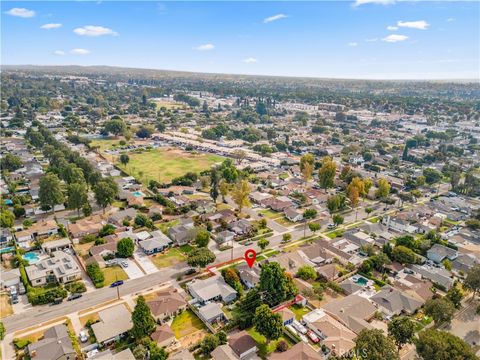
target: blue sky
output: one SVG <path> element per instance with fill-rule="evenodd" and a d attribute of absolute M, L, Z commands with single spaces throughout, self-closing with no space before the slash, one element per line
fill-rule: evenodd
<path fill-rule="evenodd" d="M 480 75 L 480 3 L 476 1 L 469 2 L 374 0 L 353 0 L 349 1 L 289 2 L 180 2 L 70 1 L 29 2 L 2 1 L 1 16 L 2 64 L 78 65 L 106 65 L 207 72 L 322 77 L 379 79 L 478 79 Z"/>

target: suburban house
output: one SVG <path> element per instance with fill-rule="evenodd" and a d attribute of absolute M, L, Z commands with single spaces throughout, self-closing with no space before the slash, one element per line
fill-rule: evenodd
<path fill-rule="evenodd" d="M 235 237 L 237 235 L 233 232 L 228 230 L 224 230 L 216 235 L 215 240 L 218 244 L 223 244 L 223 243 L 232 241 Z"/>
<path fill-rule="evenodd" d="M 161 252 L 167 248 L 172 244 L 172 240 L 165 235 L 159 231 L 156 231 L 154 237 L 144 240 L 138 242 L 139 247 L 143 250 L 145 254 L 149 255 Z"/>
<path fill-rule="evenodd" d="M 242 263 L 236 267 L 237 271 L 239 272 L 239 276 L 243 284 L 249 289 L 255 287 L 258 283 L 260 279 L 260 267 L 255 263 L 251 268 L 246 264 Z"/>
<path fill-rule="evenodd" d="M 132 352 L 129 348 L 114 354 L 110 349 L 109 349 L 96 354 L 92 359 L 97 360 L 135 360 L 135 358 Z"/>
<path fill-rule="evenodd" d="M 232 348 L 227 344 L 225 344 L 217 347 L 212 351 L 211 356 L 213 360 L 238 360 L 238 359 Z"/>
<path fill-rule="evenodd" d="M 27 276 L 32 286 L 42 286 L 52 282 L 65 283 L 81 279 L 81 271 L 78 265 L 71 255 L 68 254 L 61 251 L 56 251 L 51 254 L 51 257 L 47 258 L 25 268 Z"/>
<path fill-rule="evenodd" d="M 366 233 L 362 231 L 354 231 L 352 232 L 345 232 L 343 236 L 351 242 L 360 247 L 364 245 L 374 245 L 375 241 L 371 236 Z"/>
<path fill-rule="evenodd" d="M 316 352 L 310 345 L 301 341 L 284 352 L 275 352 L 268 358 L 271 360 L 290 360 L 294 359 L 311 360 L 323 360 L 326 358 L 320 352 Z"/>
<path fill-rule="evenodd" d="M 44 251 L 49 254 L 55 251 L 61 251 L 72 247 L 72 244 L 69 238 L 63 238 L 63 239 L 48 241 L 49 242 L 44 242 L 41 246 Z"/>
<path fill-rule="evenodd" d="M 190 293 L 197 301 L 201 303 L 205 303 L 208 301 L 216 301 L 220 300 L 225 303 L 229 303 L 235 300 L 237 296 L 237 292 L 225 282 L 222 276 L 217 275 L 203 280 L 196 279 L 187 284 L 187 288 Z"/>
<path fill-rule="evenodd" d="M 117 226 L 123 226 L 123 221 L 125 220 L 129 221 L 129 222 L 135 218 L 137 214 L 137 210 L 133 208 L 126 208 L 128 209 L 121 210 L 109 216 L 108 221 L 110 223 Z"/>
<path fill-rule="evenodd" d="M 337 269 L 337 265 L 332 263 L 333 264 L 326 264 L 321 266 L 316 269 L 317 271 L 318 276 L 323 278 L 328 281 L 332 281 L 338 278 L 339 276 L 339 272 Z"/>
<path fill-rule="evenodd" d="M 323 310 L 328 314 L 357 334 L 366 329 L 371 329 L 372 327 L 368 322 L 374 315 L 377 309 L 370 301 L 363 297 L 353 294 L 341 299 L 332 301 L 323 306 Z"/>
<path fill-rule="evenodd" d="M 31 246 L 31 242 L 36 239 L 40 239 L 48 237 L 54 235 L 58 233 L 58 226 L 55 220 L 46 220 L 35 223 L 27 229 L 19 231 L 14 234 L 16 239 L 17 245 L 25 249 L 29 249 Z"/>
<path fill-rule="evenodd" d="M 100 321 L 91 325 L 91 327 L 99 344 L 106 345 L 119 339 L 127 333 L 133 326 L 131 319 L 131 314 L 123 304 L 119 304 L 100 311 L 98 313 Z"/>
<path fill-rule="evenodd" d="M 295 315 L 291 310 L 286 307 L 284 307 L 277 311 L 274 310 L 274 312 L 280 315 L 282 319 L 284 327 L 285 326 L 291 324 L 295 319 Z"/>
<path fill-rule="evenodd" d="M 115 256 L 117 248 L 117 242 L 113 239 L 111 239 L 104 244 L 96 245 L 90 248 L 89 252 L 92 257 L 86 260 L 87 262 L 92 261 L 96 262 L 101 268 L 105 267 L 104 257 Z"/>
<path fill-rule="evenodd" d="M 147 301 L 147 304 L 151 311 L 153 316 L 156 320 L 161 322 L 168 318 L 171 318 L 182 311 L 186 309 L 187 303 L 177 290 L 172 288 L 168 288 L 157 293 L 157 297 L 153 300 Z"/>
<path fill-rule="evenodd" d="M 424 278 L 429 280 L 433 283 L 443 286 L 447 291 L 452 287 L 454 283 L 454 279 L 453 279 L 451 274 L 448 270 L 431 266 L 425 265 L 419 266 L 421 265 L 409 265 L 410 269 L 417 274 Z"/>
<path fill-rule="evenodd" d="M 245 330 L 236 333 L 230 336 L 228 340 L 228 344 L 236 355 L 238 359 L 246 359 L 257 352 L 258 349 L 255 341 Z"/>
<path fill-rule="evenodd" d="M 205 322 L 211 324 L 226 319 L 225 315 L 219 303 L 213 302 L 211 302 L 199 308 L 198 311 L 199 317 Z"/>
<path fill-rule="evenodd" d="M 69 224 L 68 229 L 71 234 L 73 238 L 81 238 L 87 235 L 97 235 L 106 223 L 107 223 L 102 215 L 93 215 L 91 216 L 77 221 L 73 224 Z"/>
<path fill-rule="evenodd" d="M 168 347 L 176 342 L 176 339 L 174 334 L 172 330 L 168 324 L 164 324 L 164 325 L 157 327 L 157 329 L 150 335 L 151 339 L 155 341 L 159 347 Z"/>
<path fill-rule="evenodd" d="M 191 219 L 187 219 L 183 221 L 179 225 L 171 227 L 168 231 L 168 235 L 173 241 L 179 245 L 185 245 L 195 238 L 195 230 L 193 221 Z"/>
<path fill-rule="evenodd" d="M 356 338 L 356 334 L 331 316 L 321 309 L 316 309 L 303 316 L 303 320 L 308 328 L 316 334 L 326 346 L 330 349 L 331 353 L 337 356 L 341 356 L 347 353 L 355 347 L 354 339 Z"/>
<path fill-rule="evenodd" d="M 12 286 L 16 286 L 17 287 L 20 283 L 20 272 L 19 268 L 15 268 L 7 271 L 3 270 L 2 269 L 0 280 L 0 287 L 3 288 L 8 288 Z"/>
<path fill-rule="evenodd" d="M 297 222 L 303 220 L 303 213 L 295 208 L 291 207 L 284 209 L 284 214 L 286 218 L 292 222 Z"/>
<path fill-rule="evenodd" d="M 64 324 L 60 324 L 46 330 L 42 339 L 27 346 L 27 351 L 29 358 L 36 359 L 66 360 L 73 360 L 77 358 L 77 354 L 73 347 L 70 337 L 68 333 L 68 327 Z"/>
<path fill-rule="evenodd" d="M 247 234 L 253 229 L 253 226 L 250 221 L 249 221 L 245 219 L 240 219 L 240 220 L 229 223 L 229 227 L 231 231 L 232 231 L 238 235 L 242 235 Z"/>
<path fill-rule="evenodd" d="M 432 290 L 433 284 L 428 280 L 420 279 L 410 274 L 395 280 L 393 284 L 395 287 L 401 290 L 405 293 L 418 300 L 424 302 L 432 298 L 434 294 Z"/>
<path fill-rule="evenodd" d="M 480 264 L 480 260 L 472 254 L 459 254 L 458 256 L 452 263 L 453 268 L 457 271 L 465 273 L 469 271 L 472 267 L 478 264 Z"/>
<path fill-rule="evenodd" d="M 387 216 L 382 218 L 382 224 L 388 227 L 388 228 L 400 233 L 409 233 L 411 234 L 417 232 L 417 227 L 410 224 L 409 222 L 399 218 L 394 218 L 389 215 Z"/>
<path fill-rule="evenodd" d="M 440 244 L 434 244 L 427 252 L 427 257 L 428 259 L 433 261 L 438 264 L 443 262 L 446 258 L 450 261 L 454 261 L 457 257 L 458 256 L 458 252 L 457 251 L 453 249 Z"/>
<path fill-rule="evenodd" d="M 379 305 L 380 309 L 387 315 L 391 316 L 398 315 L 402 313 L 407 314 L 413 314 L 424 302 L 412 297 L 405 293 L 390 286 L 384 286 L 379 292 L 369 299 Z"/>

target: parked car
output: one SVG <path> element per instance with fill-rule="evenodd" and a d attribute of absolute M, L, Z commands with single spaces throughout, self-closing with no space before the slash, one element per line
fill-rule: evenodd
<path fill-rule="evenodd" d="M 71 301 L 82 297 L 82 294 L 80 293 L 74 293 L 70 295 L 67 299 L 67 301 Z"/>
<path fill-rule="evenodd" d="M 301 324 L 296 320 L 295 319 L 292 323 L 292 325 L 296 330 L 302 334 L 306 334 L 307 333 L 307 329 Z"/>
<path fill-rule="evenodd" d="M 308 338 L 314 343 L 315 343 L 315 344 L 319 342 L 320 340 L 313 332 L 309 330 L 307 333 Z"/>
<path fill-rule="evenodd" d="M 123 283 L 123 280 L 118 280 L 114 282 L 109 286 L 112 287 L 116 287 L 122 285 L 123 285 L 124 281 Z"/>
<path fill-rule="evenodd" d="M 122 261 L 121 262 L 121 266 L 125 268 L 129 266 L 128 262 L 124 260 Z"/>
<path fill-rule="evenodd" d="M 88 341 L 88 337 L 85 331 L 80 331 L 79 337 L 81 342 L 84 343 Z"/>
<path fill-rule="evenodd" d="M 55 298 L 51 304 L 52 305 L 57 305 L 62 303 L 63 302 L 63 298 L 56 298 L 56 300 Z"/>
<path fill-rule="evenodd" d="M 331 223 L 332 224 L 328 224 L 327 227 L 327 229 L 335 229 L 336 227 L 336 225 Z"/>
<path fill-rule="evenodd" d="M 17 304 L 19 301 L 18 297 L 15 293 L 15 295 L 11 295 L 11 303 L 13 304 Z"/>
<path fill-rule="evenodd" d="M 21 296 L 22 295 L 26 294 L 26 290 L 24 285 L 21 281 L 19 284 L 19 288 L 18 292 Z"/>
<path fill-rule="evenodd" d="M 298 334 L 296 330 L 294 329 L 292 325 L 286 325 L 285 328 L 293 334 L 298 336 Z"/>
<path fill-rule="evenodd" d="M 186 270 L 184 274 L 187 275 L 191 275 L 196 273 L 197 271 L 197 270 L 193 268 L 190 268 Z"/>

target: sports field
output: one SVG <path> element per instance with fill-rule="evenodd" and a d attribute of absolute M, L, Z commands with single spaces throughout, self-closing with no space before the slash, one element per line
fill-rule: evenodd
<path fill-rule="evenodd" d="M 128 152 L 130 160 L 126 167 L 119 165 L 125 172 L 133 176 L 145 184 L 150 180 L 155 180 L 162 183 L 169 183 L 172 179 L 184 175 L 188 172 L 194 172 L 198 173 L 202 171 L 210 169 L 213 164 L 223 161 L 223 157 L 211 154 L 195 153 L 186 152 L 179 149 L 171 148 L 163 148 L 140 152 Z"/>

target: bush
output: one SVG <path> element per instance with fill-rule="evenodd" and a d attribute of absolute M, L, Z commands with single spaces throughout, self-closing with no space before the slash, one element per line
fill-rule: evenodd
<path fill-rule="evenodd" d="M 65 285 L 65 289 L 70 292 L 73 293 L 81 293 L 86 292 L 86 287 L 84 283 L 79 281 L 78 282 L 74 282 L 66 284 Z"/>
<path fill-rule="evenodd" d="M 84 236 L 80 241 L 81 244 L 83 244 L 95 241 L 96 240 L 96 236 L 91 234 Z"/>
<path fill-rule="evenodd" d="M 28 298 L 29 302 L 33 305 L 38 305 L 47 304 L 52 302 L 58 298 L 66 298 L 68 293 L 64 288 L 57 286 L 52 288 L 44 287 L 29 287 L 28 292 Z"/>
<path fill-rule="evenodd" d="M 104 286 L 104 275 L 102 271 L 97 263 L 92 263 L 87 265 L 87 273 L 93 282 L 96 288 L 100 288 Z"/>
<path fill-rule="evenodd" d="M 31 342 L 30 340 L 26 339 L 20 339 L 16 338 L 12 340 L 16 348 L 20 350 L 23 349 L 28 346 Z"/>
<path fill-rule="evenodd" d="M 281 340 L 277 343 L 276 348 L 276 350 L 279 352 L 286 352 L 284 351 L 288 350 L 288 345 L 286 341 L 282 340 Z"/>

